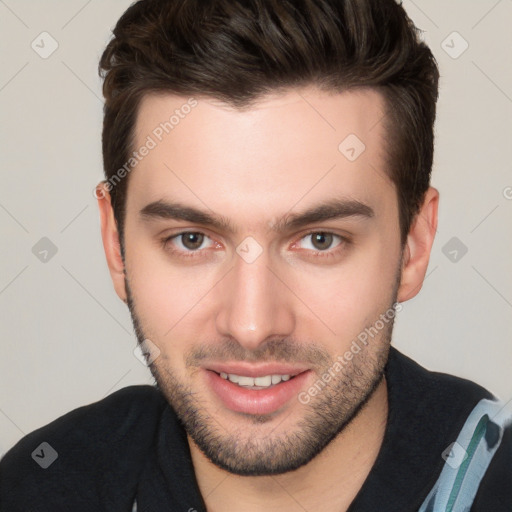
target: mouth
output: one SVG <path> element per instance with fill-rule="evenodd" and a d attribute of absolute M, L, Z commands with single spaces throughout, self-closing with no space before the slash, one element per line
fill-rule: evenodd
<path fill-rule="evenodd" d="M 208 387 L 223 406 L 232 411 L 247 414 L 261 415 L 274 413 L 287 405 L 291 405 L 294 399 L 298 400 L 298 393 L 304 388 L 311 373 L 311 370 L 292 369 L 288 368 L 279 370 L 277 368 L 252 370 L 247 369 L 237 369 L 237 373 L 213 369 L 202 369 Z M 291 372 L 285 374 L 282 370 Z"/>
<path fill-rule="evenodd" d="M 257 377 L 253 377 L 242 375 L 238 375 L 231 373 L 220 372 L 220 377 L 242 387 L 255 390 L 266 389 L 273 387 L 282 382 L 286 382 L 295 377 L 295 375 L 285 374 L 271 374 Z"/>

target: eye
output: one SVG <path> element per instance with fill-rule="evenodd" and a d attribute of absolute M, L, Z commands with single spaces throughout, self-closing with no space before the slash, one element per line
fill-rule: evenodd
<path fill-rule="evenodd" d="M 213 241 L 206 247 L 201 247 L 205 241 L 210 239 L 204 233 L 198 232 L 182 232 L 166 238 L 162 240 L 164 247 L 168 249 L 172 252 L 191 253 L 197 252 L 201 249 L 204 249 L 213 245 Z M 173 245 L 178 248 L 169 248 L 169 245 Z"/>
<path fill-rule="evenodd" d="M 350 243 L 347 239 L 341 236 L 329 232 L 319 231 L 309 233 L 300 239 L 298 243 L 299 247 L 305 249 L 312 250 L 315 255 L 324 256 L 328 256 L 333 255 L 338 252 L 338 248 L 342 248 L 344 244 Z M 337 238 L 338 242 L 335 243 Z"/>

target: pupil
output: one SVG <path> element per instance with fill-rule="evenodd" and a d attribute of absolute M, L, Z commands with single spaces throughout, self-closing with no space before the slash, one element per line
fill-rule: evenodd
<path fill-rule="evenodd" d="M 325 249 L 329 247 L 331 245 L 332 241 L 332 235 L 327 233 L 317 233 L 313 238 L 314 243 L 316 246 L 318 241 L 320 245 L 319 249 Z"/>

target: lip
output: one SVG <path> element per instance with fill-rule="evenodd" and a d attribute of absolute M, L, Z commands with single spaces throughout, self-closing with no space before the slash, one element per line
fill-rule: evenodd
<path fill-rule="evenodd" d="M 207 382 L 207 385 L 224 405 L 227 408 L 233 411 L 248 414 L 270 414 L 277 411 L 299 395 L 300 390 L 304 388 L 307 380 L 312 372 L 308 370 L 299 373 L 295 373 L 295 377 L 266 389 L 247 389 L 222 378 L 216 371 L 203 369 L 203 373 Z M 283 366 L 269 365 L 263 369 L 266 373 L 259 372 L 255 375 L 251 375 L 241 372 L 242 375 L 253 376 L 259 376 L 273 374 L 287 374 L 282 371 Z M 237 373 L 231 365 L 227 373 Z M 238 365 L 236 371 L 240 371 Z M 288 366 L 287 371 L 291 371 Z"/>
<path fill-rule="evenodd" d="M 268 363 L 257 365 L 246 363 L 212 363 L 203 369 L 208 370 L 212 370 L 217 373 L 223 372 L 228 374 L 232 374 L 251 377 L 255 378 L 270 375 L 286 375 L 295 376 L 310 369 L 305 367 L 287 365 L 282 363 Z"/>

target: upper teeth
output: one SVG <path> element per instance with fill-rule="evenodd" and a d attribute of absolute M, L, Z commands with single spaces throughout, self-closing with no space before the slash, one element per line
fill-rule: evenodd
<path fill-rule="evenodd" d="M 251 387 L 255 386 L 262 387 L 268 387 L 277 384 L 282 381 L 287 381 L 292 377 L 288 374 L 284 375 L 269 375 L 253 378 L 254 377 L 235 375 L 237 374 L 228 374 L 222 371 L 219 375 L 223 378 L 237 384 L 241 386 Z"/>

